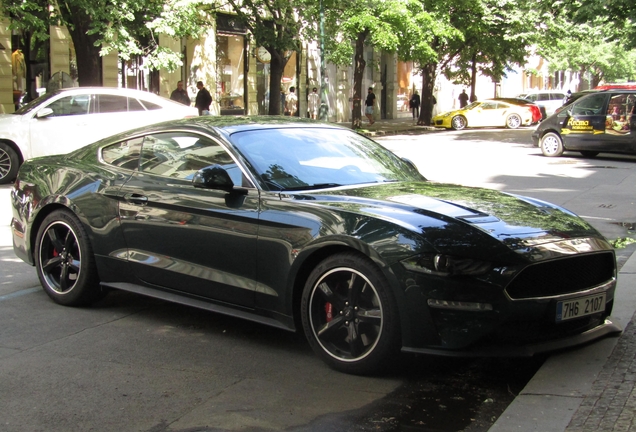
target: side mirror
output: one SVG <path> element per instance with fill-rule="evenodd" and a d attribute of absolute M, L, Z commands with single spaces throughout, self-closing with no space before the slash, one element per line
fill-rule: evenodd
<path fill-rule="evenodd" d="M 36 113 L 36 118 L 45 118 L 53 114 L 54 113 L 52 109 L 50 108 L 43 108 Z"/>
<path fill-rule="evenodd" d="M 232 192 L 234 188 L 234 184 L 227 171 L 218 165 L 211 165 L 196 172 L 192 180 L 193 186 L 196 188 L 201 188 L 222 190 L 228 192 Z"/>

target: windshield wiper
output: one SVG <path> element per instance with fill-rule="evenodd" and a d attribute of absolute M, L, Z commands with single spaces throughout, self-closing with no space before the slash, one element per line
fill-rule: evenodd
<path fill-rule="evenodd" d="M 302 190 L 311 190 L 327 188 L 343 186 L 341 184 L 335 183 L 321 183 L 319 184 L 307 185 L 288 188 L 284 188 L 285 191 Z"/>

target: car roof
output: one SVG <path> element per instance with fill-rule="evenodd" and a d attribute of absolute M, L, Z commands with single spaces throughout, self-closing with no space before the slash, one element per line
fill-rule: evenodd
<path fill-rule="evenodd" d="M 134 97 L 143 97 L 154 98 L 161 97 L 153 93 L 142 90 L 112 87 L 92 87 L 73 87 L 57 89 L 49 93 L 58 94 L 90 93 L 101 94 L 119 94 Z"/>

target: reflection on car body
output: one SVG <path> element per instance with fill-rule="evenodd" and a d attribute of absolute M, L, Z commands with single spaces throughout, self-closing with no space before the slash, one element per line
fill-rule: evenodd
<path fill-rule="evenodd" d="M 67 155 L 57 155 L 25 162 L 12 189 L 14 252 L 35 267 L 45 292 L 57 303 L 73 307 L 97 302 L 111 289 L 125 290 L 243 318 L 291 331 L 302 329 L 316 354 L 330 366 L 348 373 L 370 373 L 391 367 L 399 351 L 446 355 L 527 355 L 584 343 L 621 330 L 607 319 L 612 310 L 616 280 L 616 264 L 613 248 L 592 226 L 569 211 L 546 202 L 496 191 L 429 182 L 414 167 L 368 138 L 344 128 L 304 120 L 273 117 L 197 118 L 154 125 L 107 138 Z M 592 298 L 595 306 L 588 311 L 574 307 Z"/>

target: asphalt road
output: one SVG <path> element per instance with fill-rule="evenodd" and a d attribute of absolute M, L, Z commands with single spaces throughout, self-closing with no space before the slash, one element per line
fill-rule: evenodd
<path fill-rule="evenodd" d="M 545 359 L 453 359 L 405 356 L 390 375 L 375 377 L 354 377 L 332 371 L 314 356 L 302 336 L 245 321 L 116 291 L 92 308 L 66 308 L 54 304 L 40 289 L 35 270 L 13 256 L 10 235 L 9 186 L 0 187 L 0 395 L 0 432 L 61 431 L 305 431 L 486 431 Z M 401 155 L 410 158 L 430 180 L 496 188 L 552 201 L 582 215 L 610 239 L 628 236 L 636 219 L 632 183 L 636 170 L 636 158 L 616 157 L 585 159 L 575 154 L 559 159 L 544 158 L 530 143 L 530 129 L 513 131 L 501 130 L 442 132 L 384 138 L 379 141 Z M 632 246 L 619 251 L 619 262 L 633 252 Z"/>

